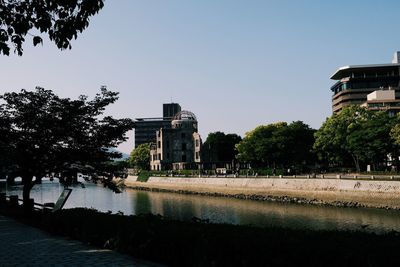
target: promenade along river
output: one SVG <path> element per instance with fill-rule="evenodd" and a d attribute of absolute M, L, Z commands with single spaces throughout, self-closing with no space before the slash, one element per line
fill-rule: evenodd
<path fill-rule="evenodd" d="M 84 189 L 79 185 L 71 187 L 73 191 L 64 208 L 84 207 L 96 209 L 100 211 L 122 212 L 126 215 L 148 213 L 158 214 L 180 220 L 191 220 L 194 216 L 211 222 L 261 226 L 278 226 L 299 229 L 328 230 L 358 230 L 381 233 L 391 231 L 400 231 L 400 211 L 378 209 L 356 208 L 343 208 L 258 201 L 233 199 L 229 198 L 187 195 L 168 193 L 141 191 L 126 188 L 121 194 L 116 194 L 108 189 L 98 185 L 86 183 Z M 31 195 L 37 203 L 55 202 L 64 188 L 56 181 L 45 181 L 40 185 L 34 185 Z M 17 194 L 22 197 L 22 186 L 5 187 L 5 183 L 0 183 L 1 191 L 7 191 L 8 195 Z"/>

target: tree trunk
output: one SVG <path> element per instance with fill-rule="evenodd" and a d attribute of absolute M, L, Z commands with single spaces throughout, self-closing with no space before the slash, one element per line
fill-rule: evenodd
<path fill-rule="evenodd" d="M 10 185 L 14 185 L 15 183 L 15 178 L 14 174 L 11 174 L 7 176 L 7 184 Z"/>
<path fill-rule="evenodd" d="M 360 171 L 359 161 L 357 156 L 352 155 L 353 160 L 355 164 L 356 170 L 357 173 L 361 172 Z"/>
<path fill-rule="evenodd" d="M 75 171 L 72 175 L 71 173 L 73 184 L 78 184 L 78 176 L 76 172 Z"/>
<path fill-rule="evenodd" d="M 39 176 L 35 176 L 35 184 L 41 184 L 42 182 L 42 175 L 37 175 Z"/>
<path fill-rule="evenodd" d="M 22 177 L 23 185 L 23 204 L 24 206 L 28 206 L 30 202 L 30 192 L 34 184 L 32 181 L 33 179 L 33 175 L 25 175 Z"/>

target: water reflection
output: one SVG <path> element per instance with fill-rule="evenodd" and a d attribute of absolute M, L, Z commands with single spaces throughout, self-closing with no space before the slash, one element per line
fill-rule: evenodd
<path fill-rule="evenodd" d="M 191 220 L 194 216 L 203 219 L 208 219 L 212 222 L 238 224 L 247 224 L 259 226 L 279 226 L 300 229 L 334 229 L 363 230 L 377 232 L 382 232 L 394 230 L 400 231 L 400 212 L 375 209 L 365 209 L 345 208 L 325 207 L 269 202 L 264 202 L 192 195 L 185 195 L 169 193 L 138 191 L 127 188 L 122 194 L 115 194 L 111 190 L 88 183 L 84 189 L 79 186 L 74 187 L 71 195 L 64 208 L 83 207 L 95 208 L 101 211 L 122 212 L 126 214 L 134 214 L 149 213 L 158 214 L 180 220 Z M 55 202 L 64 188 L 56 182 L 45 181 L 40 185 L 35 185 L 32 191 L 32 196 L 38 203 Z M 7 190 L 7 194 L 17 194 L 22 198 L 22 191 L 20 186 L 5 188 L 3 183 L 2 191 Z"/>
<path fill-rule="evenodd" d="M 137 193 L 136 191 L 135 202 L 136 203 L 132 203 L 134 208 L 134 210 L 133 214 L 146 214 L 151 212 L 152 210 L 151 202 L 149 194 L 146 192 L 142 192 L 138 191 Z"/>

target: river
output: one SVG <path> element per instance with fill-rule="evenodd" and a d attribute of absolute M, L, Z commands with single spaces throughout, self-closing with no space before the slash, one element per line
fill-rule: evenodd
<path fill-rule="evenodd" d="M 101 186 L 86 182 L 84 189 L 79 185 L 71 187 L 73 190 L 64 208 L 84 207 L 96 209 L 105 212 L 110 211 L 114 213 L 121 212 L 127 215 L 149 213 L 158 214 L 175 219 L 184 220 L 190 220 L 195 217 L 213 222 L 243 225 L 268 226 L 278 226 L 296 229 L 329 230 L 359 230 L 380 233 L 391 231 L 400 231 L 400 211 L 363 208 L 344 208 L 271 202 L 267 202 L 216 197 L 157 192 L 140 191 L 126 188 L 122 193 L 117 194 Z M 55 202 L 64 188 L 58 182 L 45 180 L 42 184 L 36 185 L 32 190 L 31 195 L 37 203 Z M 0 183 L 1 191 L 6 191 L 8 195 L 18 195 L 22 198 L 22 186 L 5 187 L 5 183 Z"/>

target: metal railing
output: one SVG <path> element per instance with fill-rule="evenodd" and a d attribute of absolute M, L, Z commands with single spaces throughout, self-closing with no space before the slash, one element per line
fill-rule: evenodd
<path fill-rule="evenodd" d="M 8 196 L 3 193 L 5 197 L 5 199 L 9 201 L 10 204 L 19 205 L 23 204 L 23 199 L 19 198 L 18 195 L 12 195 Z M 33 208 L 38 211 L 41 211 L 46 209 L 50 210 L 54 208 L 53 207 L 54 203 L 50 203 L 44 204 L 33 202 Z"/>

